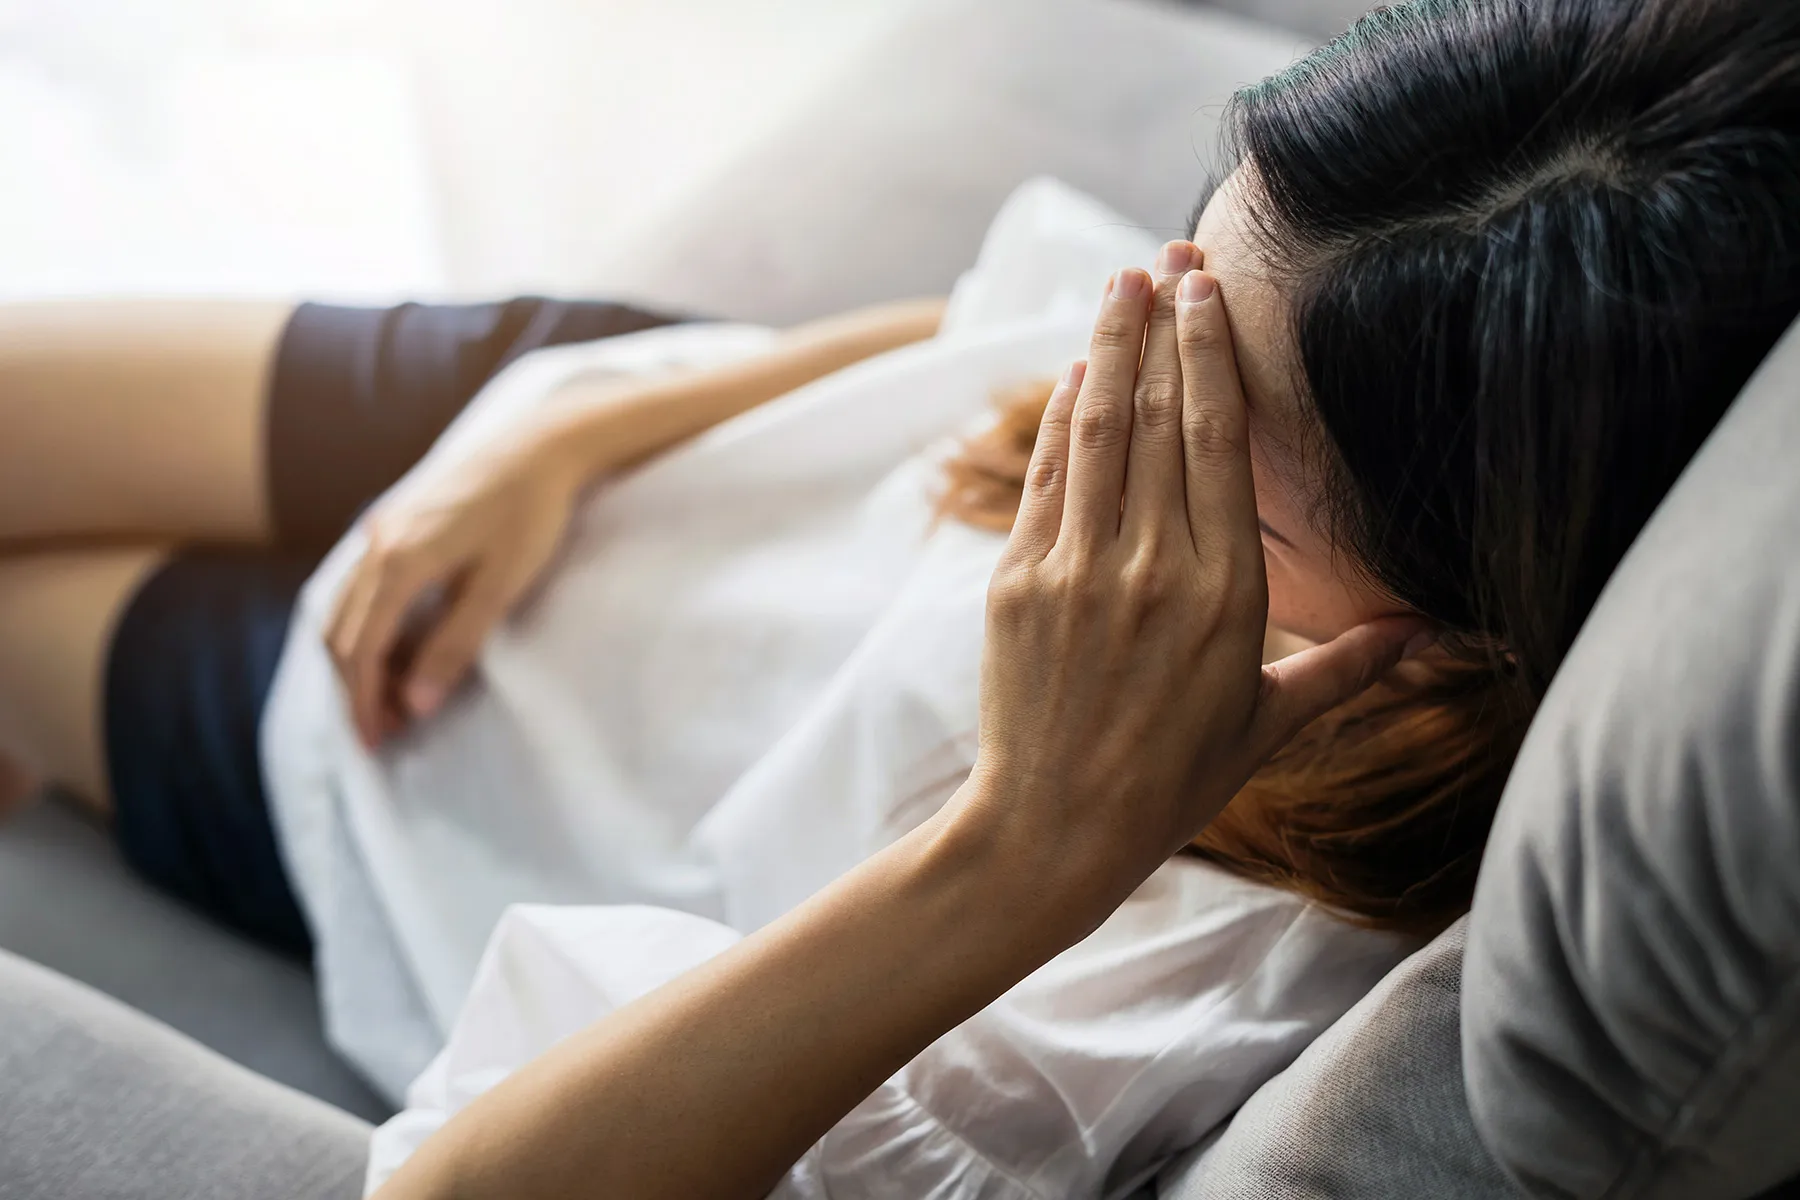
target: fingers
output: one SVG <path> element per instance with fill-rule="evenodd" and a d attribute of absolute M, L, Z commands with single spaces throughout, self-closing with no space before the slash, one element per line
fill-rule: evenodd
<path fill-rule="evenodd" d="M 1257 516 L 1248 444 L 1247 413 L 1224 304 L 1216 282 L 1202 271 L 1190 271 L 1182 278 L 1177 293 L 1177 327 L 1184 388 L 1182 419 L 1186 475 L 1188 520 L 1196 551 L 1210 557 L 1246 547 L 1261 549 L 1256 532 Z"/>
<path fill-rule="evenodd" d="M 374 748 L 391 725 L 386 711 L 387 665 L 405 614 L 432 580 L 406 565 L 392 560 L 364 557 L 346 589 L 327 633 L 327 644 L 347 692 L 353 723 L 366 746 Z"/>
<path fill-rule="evenodd" d="M 401 697 L 411 717 L 422 720 L 435 714 L 475 662 L 489 633 L 505 616 L 516 589 L 501 572 L 491 569 L 472 576 L 462 587 L 450 610 L 437 621 L 418 649 L 401 690 Z"/>
<path fill-rule="evenodd" d="M 352 723 L 364 745 L 373 746 L 379 741 L 382 724 L 379 694 L 372 696 L 359 695 L 356 683 L 356 649 L 360 633 L 366 622 L 367 611 L 374 594 L 374 581 L 360 564 L 339 596 L 327 629 L 325 641 L 349 703 Z"/>
<path fill-rule="evenodd" d="M 1387 617 L 1353 628 L 1331 642 L 1302 651 L 1264 667 L 1264 690 L 1252 733 L 1252 744 L 1259 748 L 1259 762 L 1274 754 L 1307 724 L 1367 689 L 1401 661 L 1422 651 L 1437 639 L 1431 624 L 1418 617 Z"/>
<path fill-rule="evenodd" d="M 1086 361 L 1076 361 L 1066 370 L 1049 397 L 1025 478 L 1022 499 L 1009 544 L 1009 552 L 1024 561 L 1040 561 L 1056 543 L 1063 516 L 1069 456 L 1070 424 L 1075 402 L 1087 369 Z"/>
<path fill-rule="evenodd" d="M 1183 390 L 1182 366 L 1176 331 L 1176 290 L 1189 269 L 1200 266 L 1201 254 L 1192 242 L 1174 241 L 1164 246 L 1156 266 L 1156 285 L 1136 387 L 1122 520 L 1125 538 L 1142 541 L 1152 527 L 1185 527 L 1186 515 L 1182 422 Z"/>
<path fill-rule="evenodd" d="M 1058 543 L 1078 552 L 1111 544 L 1117 538 L 1135 392 L 1152 287 L 1148 273 L 1134 267 L 1115 275 L 1093 333 L 1088 368 L 1073 412 L 1067 488 L 1062 528 Z"/>

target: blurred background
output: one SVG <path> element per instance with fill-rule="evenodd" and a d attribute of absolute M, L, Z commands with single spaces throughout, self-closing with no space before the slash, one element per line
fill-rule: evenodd
<path fill-rule="evenodd" d="M 0 0 L 0 299 L 94 294 L 271 293 L 349 300 L 538 291 L 589 292 L 605 285 L 608 254 L 665 205 L 824 86 L 835 70 L 868 54 L 913 0 L 136 0 Z M 1228 0 L 1224 6 L 1306 34 L 1330 32 L 1347 6 L 1327 0 Z"/>
<path fill-rule="evenodd" d="M 616 237 L 796 102 L 905 8 L 905 0 L 416 0 L 0 0 L 0 267 L 0 297 L 139 292 L 275 292 L 338 298 L 583 288 L 603 236 Z"/>

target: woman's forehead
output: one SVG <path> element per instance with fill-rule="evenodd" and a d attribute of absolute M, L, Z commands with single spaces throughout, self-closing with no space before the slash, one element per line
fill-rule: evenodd
<path fill-rule="evenodd" d="M 1254 192 L 1240 168 L 1215 189 L 1200 214 L 1192 238 L 1205 255 L 1205 268 L 1218 282 L 1226 306 L 1248 405 L 1263 442 L 1287 443 L 1304 430 L 1299 366 L 1292 334 L 1291 308 L 1263 253 L 1247 203 Z"/>

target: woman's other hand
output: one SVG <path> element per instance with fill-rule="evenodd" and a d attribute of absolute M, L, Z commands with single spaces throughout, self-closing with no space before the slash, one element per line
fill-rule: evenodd
<path fill-rule="evenodd" d="M 345 588 L 325 638 L 347 689 L 357 730 L 370 748 L 409 722 L 433 714 L 475 661 L 485 637 L 545 569 L 571 517 L 576 495 L 587 481 L 605 472 L 628 468 L 749 409 L 865 358 L 933 336 L 945 302 L 929 299 L 891 303 L 810 323 L 785 332 L 768 352 L 722 366 L 677 372 L 622 389 L 611 381 L 571 385 L 571 396 L 516 442 L 438 475 L 429 485 L 397 494 L 371 514 L 369 550 Z"/>
<path fill-rule="evenodd" d="M 1087 363 L 1070 368 L 1049 402 L 1011 540 L 990 586 L 978 761 L 961 815 L 1035 848 L 1028 871 L 1056 862 L 1054 877 L 1095 923 L 1210 822 L 1258 768 L 1308 722 L 1365 688 L 1431 635 L 1422 621 L 1388 617 L 1266 667 L 1260 661 L 1268 606 L 1243 395 L 1222 297 L 1191 242 L 1165 247 L 1156 281 L 1139 269 L 1116 275 L 1103 302 Z"/>
<path fill-rule="evenodd" d="M 432 716 L 468 672 L 489 633 L 545 569 L 571 519 L 575 499 L 586 476 L 571 456 L 559 455 L 550 440 L 540 437 L 486 452 L 382 501 L 367 519 L 368 548 L 343 587 L 325 640 L 346 690 L 357 732 L 370 749 L 414 720 Z"/>

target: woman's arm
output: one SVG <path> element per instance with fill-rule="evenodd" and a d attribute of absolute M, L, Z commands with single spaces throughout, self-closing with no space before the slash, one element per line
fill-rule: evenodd
<path fill-rule="evenodd" d="M 641 461 L 742 412 L 863 359 L 934 335 L 942 315 L 943 300 L 918 300 L 868 309 L 790 329 L 767 353 L 725 367 L 684 372 L 646 383 L 575 381 L 543 407 L 542 415 L 421 487 L 382 502 L 368 518 L 368 549 L 344 586 L 325 638 L 347 690 L 356 729 L 371 748 L 413 719 L 433 715 L 474 661 L 487 634 L 542 572 L 562 537 L 581 489 L 603 473 Z M 419 600 L 439 588 L 447 602 L 413 633 L 418 648 L 400 662 L 394 650 Z"/>
<path fill-rule="evenodd" d="M 831 1125 L 938 1035 L 973 1014 L 1080 935 L 1080 904 L 1067 904 L 1060 920 L 1030 909 L 1031 889 L 1057 886 L 1048 870 L 1027 881 L 1018 875 L 1034 848 L 984 840 L 970 827 L 940 819 L 928 824 L 850 872 L 790 914 L 701 966 L 562 1043 L 463 1110 L 413 1156 L 378 1195 L 379 1200 L 537 1200 L 762 1197 Z"/>
<path fill-rule="evenodd" d="M 1101 314 L 1088 370 L 1071 369 L 1050 400 L 1016 527 L 990 589 L 977 765 L 967 786 L 931 821 L 718 958 L 594 1024 L 471 1104 L 422 1147 L 377 1196 L 382 1200 L 759 1197 L 847 1111 L 919 1051 L 1092 929 L 1217 813 L 1257 767 L 1301 726 L 1390 668 L 1421 626 L 1403 618 L 1370 625 L 1265 669 L 1259 665 L 1266 597 L 1242 403 L 1222 305 L 1206 277 L 1191 274 L 1176 341 L 1175 275 L 1165 278 L 1153 317 L 1148 277 L 1126 271 Z"/>
<path fill-rule="evenodd" d="M 582 484 L 604 471 L 629 466 L 798 387 L 860 361 L 935 335 L 946 303 L 938 298 L 893 303 L 816 321 L 786 331 L 769 353 L 721 368 L 683 373 L 667 380 L 621 390 L 616 383 L 576 381 L 567 387 L 552 409 L 572 409 L 568 414 L 553 416 L 526 433 L 544 467 L 573 474 Z"/>

